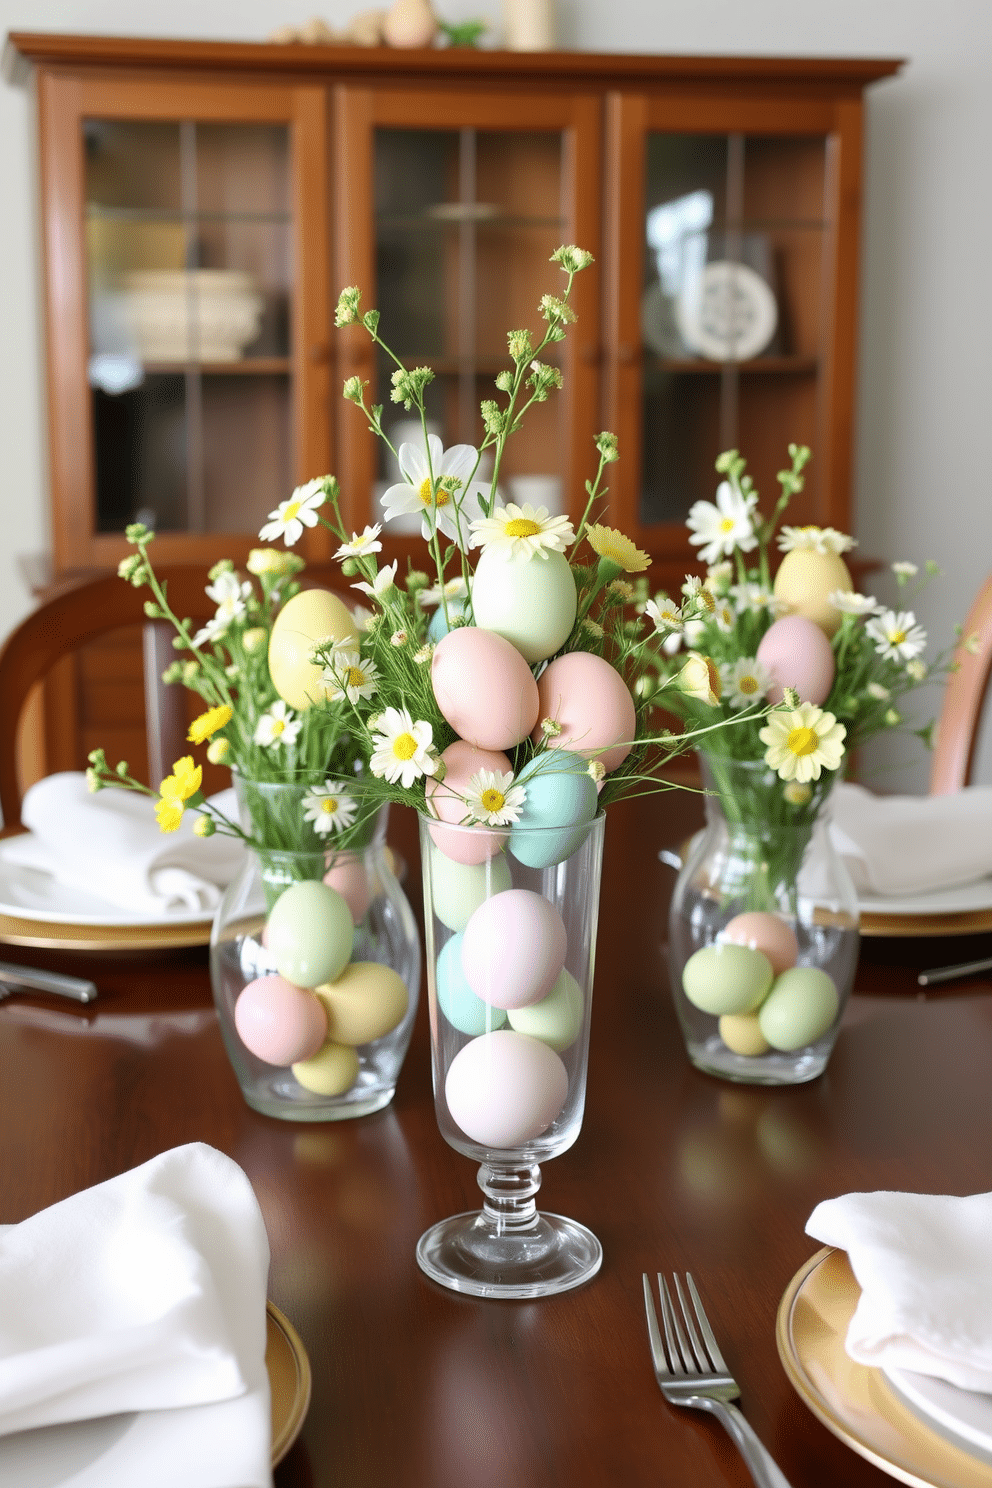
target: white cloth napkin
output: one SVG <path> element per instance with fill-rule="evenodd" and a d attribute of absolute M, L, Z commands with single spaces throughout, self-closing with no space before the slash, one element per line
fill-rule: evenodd
<path fill-rule="evenodd" d="M 175 911 L 212 912 L 244 860 L 244 849 L 238 840 L 219 834 L 205 840 L 194 837 L 192 829 L 198 813 L 187 811 L 177 832 L 163 835 L 156 821 L 154 799 L 125 789 L 108 788 L 91 795 L 82 772 L 60 772 L 38 782 L 25 793 L 21 818 L 31 835 L 11 838 L 3 844 L 3 860 L 49 873 L 57 880 L 132 912 L 167 915 Z M 229 820 L 239 821 L 234 791 L 224 791 L 211 799 Z"/>
<path fill-rule="evenodd" d="M 858 891 L 887 896 L 909 895 L 971 883 L 992 873 L 992 787 L 968 787 L 950 795 L 920 797 L 875 795 L 858 784 L 839 782 L 831 797 L 832 819 L 830 828 L 834 846 L 844 858 Z"/>
<path fill-rule="evenodd" d="M 0 1483 L 26 1488 L 33 1482 L 115 1488 L 270 1488 L 270 1401 L 265 1362 L 268 1243 L 258 1204 L 246 1175 L 230 1158 L 205 1144 L 192 1144 L 166 1152 L 130 1172 L 66 1199 L 17 1225 L 0 1228 Z"/>
<path fill-rule="evenodd" d="M 845 1250 L 862 1293 L 847 1333 L 846 1352 L 856 1361 L 874 1367 L 906 1369 L 944 1379 L 964 1389 L 992 1394 L 992 1193 L 961 1197 L 883 1191 L 849 1194 L 819 1203 L 806 1225 L 807 1233 L 824 1243 Z"/>

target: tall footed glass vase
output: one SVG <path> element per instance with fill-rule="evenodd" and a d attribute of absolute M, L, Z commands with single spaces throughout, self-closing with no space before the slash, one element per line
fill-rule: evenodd
<path fill-rule="evenodd" d="M 309 783 L 236 781 L 243 826 L 262 846 L 248 853 L 244 869 L 226 890 L 213 922 L 210 951 L 213 992 L 227 1053 L 247 1104 L 266 1115 L 309 1123 L 347 1119 L 372 1113 L 390 1102 L 411 1036 L 419 990 L 420 939 L 410 906 L 396 877 L 385 840 L 388 806 L 358 819 L 346 833 L 321 836 L 304 817 Z"/>
<path fill-rule="evenodd" d="M 455 1290 L 485 1297 L 534 1298 L 573 1288 L 593 1276 L 601 1265 L 602 1249 L 594 1234 L 575 1220 L 537 1210 L 541 1163 L 562 1153 L 577 1140 L 583 1116 L 605 816 L 575 827 L 514 829 L 444 825 L 422 815 L 420 823 L 435 1111 L 442 1136 L 456 1151 L 477 1162 L 483 1208 L 441 1221 L 420 1237 L 417 1261 L 429 1277 Z"/>
<path fill-rule="evenodd" d="M 847 869 L 833 848 L 828 830 L 830 793 L 835 779 L 826 772 L 809 784 L 782 781 L 765 763 L 704 754 L 700 758 L 706 797 L 706 828 L 691 844 L 674 889 L 669 916 L 669 970 L 673 999 L 691 1061 L 705 1071 L 734 1081 L 773 1085 L 803 1083 L 822 1074 L 832 1051 L 857 964 L 859 940 L 857 895 Z"/>

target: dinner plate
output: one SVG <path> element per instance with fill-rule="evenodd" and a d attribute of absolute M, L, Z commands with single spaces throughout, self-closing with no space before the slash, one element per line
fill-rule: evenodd
<path fill-rule="evenodd" d="M 59 882 L 49 873 L 8 859 L 5 855 L 6 842 L 0 841 L 0 915 L 26 920 L 35 920 L 48 925 L 63 924 L 75 927 L 86 925 L 95 927 L 128 925 L 134 927 L 158 929 L 163 926 L 173 927 L 211 922 L 213 913 L 200 908 L 163 913 L 127 909 L 76 886 Z M 23 841 L 25 833 L 15 840 Z"/>
<path fill-rule="evenodd" d="M 981 933 L 992 929 L 992 878 L 984 878 L 971 883 L 921 894 L 892 897 L 859 893 L 859 905 L 861 913 L 861 933 L 867 935 L 910 936 L 940 936 Z"/>
<path fill-rule="evenodd" d="M 992 1465 L 992 1396 L 959 1388 L 946 1380 L 903 1369 L 884 1369 L 885 1377 L 898 1395 L 919 1415 L 926 1419 L 939 1431 L 957 1441 Z"/>
<path fill-rule="evenodd" d="M 778 1351 L 788 1379 L 806 1405 L 835 1436 L 886 1473 L 913 1488 L 992 1488 L 992 1465 L 943 1435 L 904 1401 L 881 1370 L 858 1364 L 845 1353 L 845 1337 L 860 1294 L 845 1252 L 826 1247 L 811 1257 L 790 1282 L 779 1306 L 776 1329 Z"/>
<path fill-rule="evenodd" d="M 288 1452 L 299 1433 L 306 1415 L 311 1395 L 311 1371 L 306 1351 L 295 1329 L 282 1312 L 269 1300 L 267 1309 L 266 1367 L 270 1383 L 272 1423 L 272 1464 L 277 1465 Z"/>

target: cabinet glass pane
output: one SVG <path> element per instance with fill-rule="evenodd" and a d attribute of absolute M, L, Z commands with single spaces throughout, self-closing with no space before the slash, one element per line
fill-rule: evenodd
<path fill-rule="evenodd" d="M 742 450 L 760 490 L 776 493 L 775 472 L 784 465 L 789 441 L 815 444 L 824 305 L 826 143 L 822 137 L 649 134 L 646 152 L 644 264 L 641 309 L 643 347 L 643 450 L 640 515 L 643 524 L 682 524 L 693 500 L 713 498 L 716 454 L 732 446 Z M 804 493 L 789 513 L 797 521 L 815 500 L 815 465 Z"/>
<path fill-rule="evenodd" d="M 252 532 L 292 485 L 290 300 L 292 276 L 288 130 L 284 125 L 91 120 L 84 125 L 90 336 L 89 375 L 93 411 L 97 531 L 113 533 L 138 518 L 164 532 Z"/>
<path fill-rule="evenodd" d="M 548 259 L 562 240 L 562 136 L 556 131 L 423 130 L 379 128 L 375 136 L 376 296 L 383 337 L 408 366 L 429 364 L 438 375 L 428 391 L 430 426 L 446 447 L 459 441 L 478 445 L 484 436 L 478 409 L 482 399 L 496 396 L 494 376 L 509 365 L 507 331 L 527 327 L 537 337 L 544 324 L 537 315 L 540 298 L 551 287 Z M 509 440 L 500 475 L 504 496 L 561 510 L 558 449 L 563 430 L 561 402 L 554 397 L 530 410 L 519 433 Z M 402 409 L 389 406 L 390 363 L 384 358 L 377 367 L 378 397 L 387 407 L 386 424 L 394 443 L 418 436 Z M 390 453 L 382 449 L 379 492 L 399 476 Z M 403 518 L 391 521 L 392 530 L 403 530 Z M 416 515 L 406 526 L 419 531 Z"/>

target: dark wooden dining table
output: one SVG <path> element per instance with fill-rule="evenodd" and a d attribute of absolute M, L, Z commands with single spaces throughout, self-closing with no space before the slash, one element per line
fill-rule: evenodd
<path fill-rule="evenodd" d="M 362 1120 L 316 1125 L 285 1123 L 246 1107 L 223 1049 L 212 1002 L 206 950 L 111 956 L 4 947 L 2 957 L 94 977 L 100 998 L 86 1009 L 27 994 L 0 1005 L 0 1223 L 10 1223 L 183 1142 L 210 1142 L 242 1164 L 257 1192 L 272 1248 L 269 1294 L 301 1334 L 312 1367 L 313 1397 L 300 1437 L 276 1472 L 277 1488 L 578 1488 L 583 1485 L 719 1487 L 750 1483 L 746 1467 L 716 1422 L 666 1405 L 653 1377 L 644 1318 L 641 1272 L 691 1268 L 741 1390 L 743 1410 L 795 1488 L 865 1488 L 893 1481 L 828 1432 L 794 1393 L 776 1354 L 775 1315 L 787 1283 L 819 1246 L 803 1229 L 818 1200 L 847 1191 L 887 1188 L 962 1194 L 992 1189 L 992 982 L 980 976 L 922 993 L 917 969 L 992 953 L 992 939 L 864 940 L 855 987 L 827 1072 L 807 1086 L 773 1089 L 725 1083 L 694 1070 L 686 1058 L 667 987 L 663 948 L 673 872 L 658 861 L 658 849 L 679 841 L 699 808 L 698 797 L 668 793 L 612 806 L 607 828 L 586 1114 L 576 1146 L 543 1168 L 542 1203 L 591 1226 L 604 1245 L 604 1267 L 589 1284 L 558 1297 L 534 1302 L 479 1301 L 442 1289 L 418 1271 L 416 1239 L 434 1220 L 480 1205 L 473 1163 L 446 1146 L 435 1126 L 424 992 L 411 1047 L 391 1107 Z M 415 821 L 400 811 L 390 836 L 410 864 L 408 893 L 419 908 Z"/>

